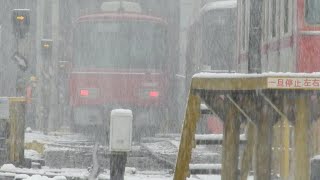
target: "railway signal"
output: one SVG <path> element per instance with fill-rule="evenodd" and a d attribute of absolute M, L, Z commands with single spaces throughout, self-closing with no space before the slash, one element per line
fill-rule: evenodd
<path fill-rule="evenodd" d="M 13 33 L 17 39 L 21 39 L 25 38 L 26 34 L 29 32 L 30 22 L 30 9 L 14 9 L 12 12 L 12 17 Z"/>
<path fill-rule="evenodd" d="M 42 81 L 41 91 L 42 97 L 43 122 L 42 126 L 44 133 L 48 132 L 49 119 L 50 107 L 50 96 L 52 87 L 50 82 L 52 79 L 52 73 L 53 69 L 52 64 L 52 47 L 53 43 L 52 39 L 42 39 L 41 42 L 41 47 L 42 67 L 41 71 Z"/>
<path fill-rule="evenodd" d="M 52 53 L 52 49 L 53 41 L 50 39 L 42 39 L 41 42 L 41 51 L 44 59 L 49 60 L 49 57 L 51 60 Z"/>

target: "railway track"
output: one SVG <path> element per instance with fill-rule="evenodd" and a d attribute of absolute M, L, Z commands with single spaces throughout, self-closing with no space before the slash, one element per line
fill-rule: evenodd
<path fill-rule="evenodd" d="M 92 167 L 93 161 L 92 155 L 95 143 L 94 139 L 72 134 L 55 134 L 46 136 L 35 132 L 35 134 L 26 134 L 27 142 L 33 141 L 37 141 L 41 143 L 45 143 L 46 149 L 42 156 L 43 159 L 37 161 L 43 165 L 53 168 L 72 168 L 87 169 Z M 154 171 L 163 170 L 169 172 L 173 172 L 174 170 L 180 142 L 180 134 L 159 134 L 154 137 L 141 138 L 141 143 L 133 142 L 132 151 L 128 155 L 127 167 L 133 167 L 139 171 Z M 196 135 L 196 141 L 197 145 L 193 152 L 190 167 L 191 174 L 220 174 L 221 164 L 220 166 L 222 151 L 222 135 Z M 99 165 L 102 169 L 109 169 L 110 159 L 110 153 L 107 145 L 99 145 L 96 151 Z M 244 136 L 241 136 L 241 143 L 244 144 L 245 140 Z"/>

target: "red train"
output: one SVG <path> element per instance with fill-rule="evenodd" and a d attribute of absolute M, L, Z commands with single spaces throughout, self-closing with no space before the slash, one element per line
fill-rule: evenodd
<path fill-rule="evenodd" d="M 74 45 L 72 65 L 69 82 L 72 125 L 77 128 L 94 126 L 97 127 L 103 127 L 107 132 L 109 123 L 108 118 L 112 109 L 122 108 L 132 110 L 134 117 L 134 132 L 139 133 L 143 127 L 149 133 L 154 133 L 159 130 L 160 124 L 164 122 L 166 112 L 168 109 L 170 101 L 168 94 L 171 89 L 170 75 L 172 70 L 169 60 L 168 39 L 168 25 L 166 21 L 159 17 L 144 14 L 141 9 L 138 3 L 121 1 L 117 2 L 107 2 L 102 5 L 103 12 L 81 16 L 78 20 L 74 32 Z"/>
<path fill-rule="evenodd" d="M 262 41 L 261 50 L 262 60 L 261 60 L 263 72 L 273 71 L 274 72 L 315 72 L 320 71 L 320 0 L 270 0 L 268 1 L 263 1 L 262 31 Z M 250 10 L 250 0 L 238 0 L 238 46 L 237 44 L 238 67 L 240 72 L 247 72 L 248 62 L 249 21 L 250 17 L 249 8 Z"/>

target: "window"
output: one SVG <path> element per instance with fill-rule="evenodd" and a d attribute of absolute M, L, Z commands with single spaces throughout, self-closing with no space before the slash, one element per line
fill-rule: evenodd
<path fill-rule="evenodd" d="M 289 0 L 284 0 L 284 32 L 285 34 L 288 33 L 289 27 Z"/>
<path fill-rule="evenodd" d="M 236 39 L 235 34 L 236 14 L 235 9 L 218 9 L 216 10 L 212 10 L 205 13 L 202 18 L 204 19 L 202 26 L 201 24 L 203 38 L 202 45 L 202 54 L 201 63 L 210 66 L 212 70 L 231 69 L 231 59 L 234 57 L 235 43 L 234 43 Z"/>
<path fill-rule="evenodd" d="M 307 23 L 312 24 L 320 24 L 320 1 L 318 0 L 306 0 L 305 9 L 305 18 L 307 22 Z"/>
<path fill-rule="evenodd" d="M 77 27 L 75 35 L 75 66 L 80 68 L 84 67 L 93 68 L 138 69 L 160 69 L 167 58 L 166 33 L 166 27 L 162 25 L 149 22 L 121 21 L 117 21 L 115 22 L 88 22 L 80 23 Z"/>
<path fill-rule="evenodd" d="M 262 35 L 263 39 L 261 40 L 265 41 L 267 39 L 268 31 L 267 29 L 268 25 L 268 1 L 263 1 L 263 7 L 262 20 L 263 24 L 262 22 Z"/>
<path fill-rule="evenodd" d="M 242 21 L 241 26 L 242 24 L 241 30 L 242 28 L 241 32 L 242 44 L 242 49 L 245 50 L 246 46 L 246 0 L 242 0 L 242 19 L 241 23 Z"/>
<path fill-rule="evenodd" d="M 276 9 L 277 5 L 276 7 L 277 0 L 272 0 L 271 3 L 272 3 L 271 8 L 272 8 L 271 11 L 271 31 L 272 37 L 276 37 Z"/>

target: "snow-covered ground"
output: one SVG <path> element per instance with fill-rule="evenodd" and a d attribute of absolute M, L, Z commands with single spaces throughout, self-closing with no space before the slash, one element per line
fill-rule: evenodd
<path fill-rule="evenodd" d="M 56 179 L 62 180 L 64 177 L 68 179 L 72 177 L 76 177 L 81 179 L 85 179 L 89 176 L 89 172 L 87 169 L 65 168 L 51 168 L 44 166 L 39 169 L 16 168 L 12 165 L 7 165 L 1 166 L 0 173 L 0 177 L 4 173 L 13 177 L 16 175 L 28 177 L 27 179 L 49 179 L 46 177 L 50 177 L 52 179 Z M 79 147 L 83 148 L 87 148 L 91 149 L 93 142 L 85 136 L 77 134 L 63 133 L 51 133 L 45 136 L 42 132 L 30 131 L 25 134 L 25 142 L 30 143 L 35 141 L 42 144 L 47 148 L 51 149 L 58 148 L 58 149 Z M 128 167 L 126 169 L 125 180 L 173 180 L 173 174 L 166 170 L 161 169 L 155 171 L 147 170 L 143 171 Z M 159 141 L 158 143 L 154 142 L 149 143 L 148 146 L 149 148 L 154 149 L 153 151 L 158 154 L 170 154 L 174 155 L 177 151 L 172 149 L 177 149 L 179 145 L 179 136 L 174 136 L 172 137 L 168 137 L 168 141 Z M 218 175 L 192 175 L 188 180 L 219 180 L 222 178 Z M 198 148 L 194 149 L 196 155 L 198 151 L 198 153 L 202 154 L 208 154 L 212 157 L 216 152 L 212 149 L 205 149 L 201 146 L 197 146 Z M 25 150 L 25 156 L 34 159 L 39 159 L 44 157 L 33 150 Z M 99 176 L 101 180 L 106 180 L 110 178 L 109 170 L 105 170 Z M 171 146 L 166 146 L 163 144 L 164 142 L 169 143 Z M 249 180 L 254 179 L 250 177 Z M 216 138 L 222 138 L 220 137 L 213 137 Z M 197 165 L 191 165 L 192 167 Z"/>
<path fill-rule="evenodd" d="M 90 138 L 89 140 L 86 136 L 78 134 L 73 134 L 65 132 L 53 132 L 46 135 L 41 132 L 37 131 L 32 131 L 30 132 L 26 132 L 25 135 L 25 143 L 29 143 L 33 141 L 36 141 L 40 143 L 49 144 L 64 144 L 81 143 L 85 143 L 90 142 Z"/>
<path fill-rule="evenodd" d="M 6 164 L 1 167 L 0 172 L 0 176 L 15 177 L 24 177 L 24 179 L 33 180 L 43 180 L 47 179 L 58 180 L 70 179 L 72 177 L 83 179 L 87 179 L 89 172 L 84 169 L 51 169 L 47 168 L 39 169 L 25 169 L 17 168 L 10 164 Z M 169 174 L 168 172 L 158 171 L 145 171 L 137 172 L 132 170 L 132 168 L 127 168 L 125 176 L 125 180 L 173 180 L 173 174 Z M 187 180 L 219 180 L 222 178 L 218 175 L 193 175 Z M 99 175 L 98 180 L 109 180 L 110 176 L 108 171 Z M 249 176 L 248 180 L 253 180 L 253 178 Z"/>

